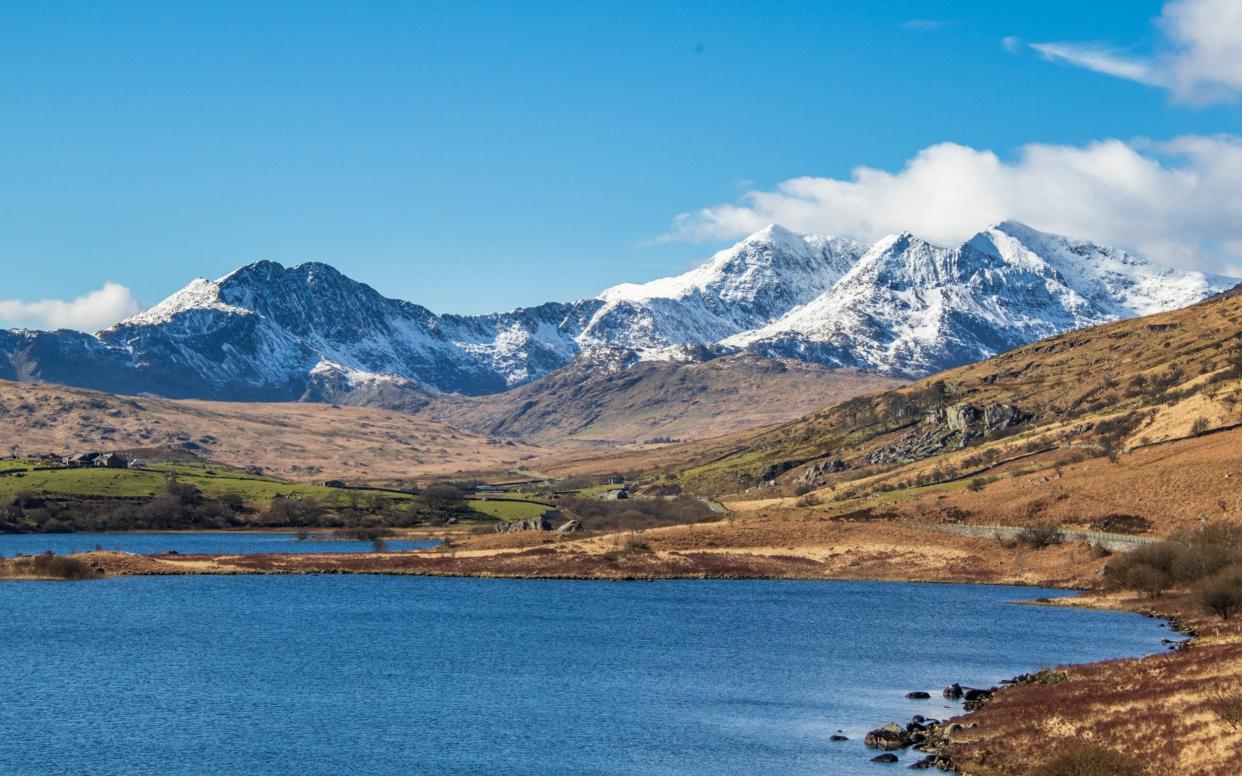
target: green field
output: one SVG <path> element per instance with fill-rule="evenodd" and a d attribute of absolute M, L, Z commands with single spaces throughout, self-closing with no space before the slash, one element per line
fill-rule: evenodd
<path fill-rule="evenodd" d="M 582 488 L 577 491 L 578 495 L 585 498 L 604 498 L 609 492 L 622 490 L 626 488 L 626 485 L 618 484 L 601 484 L 603 485 L 590 486 Z"/>
<path fill-rule="evenodd" d="M 468 502 L 469 506 L 476 511 L 504 521 L 524 520 L 538 517 L 551 507 L 533 502 L 503 501 L 491 500 L 485 501 L 478 498 L 469 498 Z"/>
<path fill-rule="evenodd" d="M 79 468 L 32 471 L 34 462 L 6 461 L 0 464 L 0 471 L 23 471 L 20 475 L 0 475 L 0 503 L 9 501 L 20 491 L 30 491 L 42 496 L 92 498 L 151 498 L 164 493 L 168 476 L 175 476 L 179 482 L 193 485 L 209 498 L 236 493 L 251 507 L 262 508 L 278 496 L 314 499 L 329 507 L 343 507 L 360 498 L 380 497 L 392 501 L 409 501 L 413 496 L 374 490 L 332 488 L 314 484 L 294 483 L 226 467 L 197 464 L 156 464 L 144 469 Z M 469 498 L 466 503 L 480 514 L 506 521 L 536 518 L 550 507 L 536 502 Z M 524 494 L 505 494 L 503 498 L 521 498 Z"/>
<path fill-rule="evenodd" d="M 158 464 L 142 470 L 93 468 L 28 471 L 21 475 L 0 476 L 0 499 L 9 500 L 19 491 L 31 491 L 39 495 L 90 498 L 153 497 L 164 492 L 168 476 L 175 476 L 178 481 L 195 486 L 207 496 L 216 497 L 226 494 L 236 494 L 253 506 L 263 506 L 277 496 L 313 497 L 327 505 L 347 505 L 352 498 L 378 496 L 391 500 L 407 500 L 411 496 L 377 491 L 336 489 L 313 484 L 293 483 L 223 467 L 186 464 Z M 26 467 L 22 466 L 0 467 L 0 472 Z"/>

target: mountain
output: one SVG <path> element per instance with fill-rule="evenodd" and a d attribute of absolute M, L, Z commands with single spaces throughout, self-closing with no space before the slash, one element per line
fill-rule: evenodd
<path fill-rule="evenodd" d="M 695 440 L 788 421 L 831 402 L 892 387 L 905 381 L 871 372 L 829 368 L 802 361 L 760 357 L 745 353 L 698 361 L 640 361 L 634 351 L 621 349 L 586 349 L 568 366 L 501 394 L 483 397 L 441 396 L 424 407 L 419 415 L 475 432 L 548 444 L 570 441 L 613 444 Z"/>
<path fill-rule="evenodd" d="M 1008 221 L 987 229 L 954 250 L 935 246 L 904 233 L 867 247 L 846 239 L 797 234 L 771 225 L 680 276 L 609 288 L 595 298 L 478 316 L 438 315 L 414 303 L 391 299 L 321 263 L 286 267 L 268 260 L 251 264 L 215 281 L 198 279 L 156 306 L 94 335 L 72 332 L 0 331 L 0 379 L 53 382 L 126 394 L 151 393 L 173 398 L 256 401 L 306 400 L 419 409 L 444 392 L 486 396 L 532 382 L 570 364 L 582 351 L 625 349 L 638 361 L 691 362 L 735 352 L 913 377 L 988 356 L 1051 334 L 1101 322 L 1183 306 L 1234 284 L 1229 279 L 1169 269 L 1109 247 L 1053 236 Z"/>
<path fill-rule="evenodd" d="M 1016 522 L 1040 514 L 1080 520 L 1092 515 L 1131 514 L 1168 527 L 1171 514 L 1187 526 L 1200 515 L 1217 513 L 1239 459 L 1238 431 L 1229 432 L 1228 441 L 1203 445 L 1217 451 L 1195 464 L 1215 466 L 1213 476 L 1163 466 L 1157 454 L 1148 468 L 1110 467 L 1131 451 L 1163 448 L 1167 444 L 1242 427 L 1242 293 L 1224 293 L 1179 310 L 1093 326 L 1058 335 L 888 391 L 851 399 L 778 427 L 739 434 L 665 453 L 683 461 L 663 464 L 679 471 L 678 484 L 695 492 L 721 494 L 750 489 L 777 496 L 814 486 L 827 498 L 851 505 L 901 502 L 891 492 L 908 490 L 936 507 L 955 504 L 996 522 L 1003 503 L 1006 518 Z M 1014 485 L 987 489 L 988 499 L 964 487 L 975 474 L 1003 474 L 994 464 L 1013 460 Z M 1082 492 L 1072 497 L 1060 471 L 1045 471 L 1088 457 L 1104 458 L 1083 470 Z M 955 483 L 959 489 L 925 489 L 935 482 Z M 1227 511 L 1234 515 L 1242 506 L 1231 500 Z M 1041 478 L 1022 479 L 1028 471 L 1041 471 Z M 1125 485 L 1111 482 L 1124 473 Z M 1010 494 L 997 501 L 997 491 Z"/>
<path fill-rule="evenodd" d="M 1039 339 L 1086 326 L 1183 307 L 1233 285 L 1237 280 L 1168 268 L 1115 249 L 1040 232 L 1015 222 L 1003 222 L 979 233 L 955 250 L 934 246 L 907 233 L 884 238 L 871 247 L 838 282 L 820 296 L 766 326 L 725 339 L 724 345 L 745 346 L 761 353 L 803 358 L 825 364 L 869 368 L 886 373 L 919 376 L 988 357 Z"/>
<path fill-rule="evenodd" d="M 680 276 L 665 278 L 642 284 L 623 284 L 607 289 L 596 298 L 603 304 L 595 311 L 577 341 L 585 347 L 630 347 L 649 359 L 659 359 L 676 353 L 676 346 L 709 344 L 764 326 L 833 287 L 865 251 L 865 246 L 845 239 L 796 234 L 774 224 L 715 254 L 704 264 Z"/>

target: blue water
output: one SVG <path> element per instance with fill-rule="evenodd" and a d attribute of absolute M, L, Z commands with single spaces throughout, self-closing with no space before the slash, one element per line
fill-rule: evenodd
<path fill-rule="evenodd" d="M 674 581 L 647 583 L 489 580 L 370 576 L 117 577 L 92 583 L 14 582 L 0 587 L 0 774 L 310 775 L 369 774 L 834 774 L 882 773 L 860 741 L 866 730 L 888 721 L 951 714 L 958 708 L 938 696 L 927 702 L 903 699 L 910 689 L 938 690 L 953 681 L 982 686 L 1039 667 L 1156 652 L 1163 632 L 1153 620 L 1127 614 L 1015 605 L 1010 600 L 1058 594 L 1031 588 L 844 582 L 746 581 Z M 828 742 L 839 728 L 853 741 Z"/>
<path fill-rule="evenodd" d="M 35 554 L 50 550 L 60 555 L 97 549 L 118 550 L 139 554 L 155 554 L 173 551 L 183 554 L 327 553 L 358 553 L 372 551 L 373 545 L 368 541 L 344 540 L 298 540 L 296 534 L 287 532 L 257 533 L 241 532 L 235 533 L 214 532 L 205 534 L 182 533 L 106 533 L 0 534 L 0 556 L 11 557 L 17 554 Z M 385 540 L 387 551 L 402 551 L 436 546 L 440 542 L 429 540 Z"/>

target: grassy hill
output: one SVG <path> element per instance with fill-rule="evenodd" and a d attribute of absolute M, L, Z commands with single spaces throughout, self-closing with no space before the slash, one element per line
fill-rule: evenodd
<path fill-rule="evenodd" d="M 551 444 L 569 441 L 603 444 L 640 443 L 656 440 L 695 440 L 788 421 L 832 402 L 893 387 L 905 381 L 856 370 L 835 370 L 801 362 L 736 355 L 696 363 L 642 362 L 621 370 L 590 364 L 572 365 L 539 380 L 500 394 L 484 397 L 447 396 L 432 402 L 422 410 L 422 415 L 481 433 Z"/>
<path fill-rule="evenodd" d="M 12 459 L 0 463 L 0 530 L 87 530 L 91 529 L 273 527 L 317 526 L 348 527 L 410 526 L 455 517 L 461 520 L 516 520 L 534 518 L 548 509 L 546 504 L 519 494 L 504 494 L 503 498 L 468 497 L 450 506 L 440 508 L 413 494 L 378 488 L 332 486 L 293 481 L 204 462 L 157 463 L 138 469 L 84 468 L 51 468 L 45 461 Z"/>
<path fill-rule="evenodd" d="M 1218 514 L 1242 516 L 1242 431 L 1228 430 L 1242 421 L 1242 295 L 1228 294 L 1182 310 L 1068 333 L 892 390 L 842 402 L 773 429 L 735 435 L 661 451 L 660 456 L 626 462 L 648 470 L 646 481 L 674 485 L 691 492 L 730 496 L 743 507 L 794 506 L 831 512 L 913 516 L 921 519 L 1029 521 L 1045 517 L 1090 525 L 1112 513 L 1136 516 L 1158 527 Z"/>
<path fill-rule="evenodd" d="M 223 466 L 256 467 L 279 478 L 312 481 L 335 479 L 378 481 L 402 478 L 455 476 L 463 472 L 501 470 L 514 467 L 538 452 L 535 448 L 470 432 L 443 423 L 395 411 L 308 403 L 235 403 L 169 400 L 151 397 L 126 397 L 61 386 L 0 381 L 0 452 L 25 456 L 43 453 L 64 454 L 83 451 L 161 448 L 185 451 Z"/>

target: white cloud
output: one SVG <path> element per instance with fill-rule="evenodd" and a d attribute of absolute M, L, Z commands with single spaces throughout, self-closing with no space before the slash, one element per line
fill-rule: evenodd
<path fill-rule="evenodd" d="M 1133 57 L 1101 44 L 1055 42 L 1030 44 L 1032 48 L 1047 58 L 1113 76 L 1168 89 L 1175 100 L 1201 104 L 1235 100 L 1242 89 L 1242 3 L 1237 0 L 1172 0 L 1164 6 L 1156 25 L 1162 37 L 1160 52 L 1148 57 Z"/>
<path fill-rule="evenodd" d="M 55 300 L 24 301 L 20 300 L 0 300 L 0 319 L 23 326 L 42 329 L 75 329 L 89 332 L 104 328 L 140 311 L 141 305 L 126 287 L 112 282 L 106 282 L 103 287 L 69 301 Z"/>
<path fill-rule="evenodd" d="M 1057 43 L 1032 43 L 1030 47 L 1050 61 L 1058 61 L 1109 75 L 1150 85 L 1165 85 L 1165 75 L 1155 68 L 1153 64 L 1145 60 L 1126 56 L 1105 46 L 1093 44 Z"/>
<path fill-rule="evenodd" d="M 1001 46 L 1011 53 L 1015 53 L 1021 49 L 1022 45 L 1021 39 L 1015 36 L 1006 36 L 1001 39 Z"/>
<path fill-rule="evenodd" d="M 733 239 L 775 222 L 796 230 L 871 239 L 906 230 L 942 244 L 954 244 L 994 222 L 1013 218 L 1040 229 L 1130 248 L 1152 259 L 1179 266 L 1242 276 L 1242 163 L 1242 136 L 1186 136 L 1167 142 L 1104 140 L 1080 147 L 1036 144 L 1023 147 L 1012 162 L 1000 159 L 995 153 L 952 143 L 937 144 L 920 151 L 897 172 L 858 166 L 848 179 L 801 177 L 782 182 L 770 191 L 751 191 L 735 202 L 721 204 L 678 216 L 665 240 Z"/>

